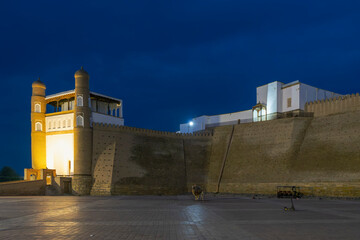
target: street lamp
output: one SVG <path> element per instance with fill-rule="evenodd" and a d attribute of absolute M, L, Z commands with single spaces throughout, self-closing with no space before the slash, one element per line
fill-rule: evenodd
<path fill-rule="evenodd" d="M 190 127 L 192 127 L 194 123 L 192 122 L 194 121 L 190 121 L 188 124 L 188 133 L 190 133 Z"/>

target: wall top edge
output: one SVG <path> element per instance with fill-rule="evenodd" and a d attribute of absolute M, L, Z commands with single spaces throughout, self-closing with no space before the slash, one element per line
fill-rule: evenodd
<path fill-rule="evenodd" d="M 214 135 L 210 132 L 196 133 L 178 133 L 174 132 L 160 131 L 147 129 L 131 127 L 127 126 L 123 126 L 112 124 L 97 123 L 93 123 L 93 129 L 98 130 L 99 130 L 120 131 L 138 133 L 166 136 L 181 137 L 210 137 Z"/>
<path fill-rule="evenodd" d="M 335 97 L 321 100 L 307 102 L 306 105 L 319 104 L 325 103 L 327 102 L 331 102 L 340 101 L 348 99 L 355 98 L 359 97 L 359 93 L 354 94 L 353 92 L 353 94 L 349 94 Z"/>

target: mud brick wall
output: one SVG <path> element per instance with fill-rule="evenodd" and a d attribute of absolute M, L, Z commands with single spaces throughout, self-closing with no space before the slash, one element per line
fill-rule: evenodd
<path fill-rule="evenodd" d="M 96 195 L 141 194 L 180 194 L 191 191 L 191 184 L 199 184 L 204 186 L 207 192 L 259 194 L 276 194 L 276 186 L 283 185 L 296 185 L 311 189 L 311 194 L 322 196 L 360 196 L 360 111 L 351 111 L 305 118 L 299 117 L 219 127 L 215 128 L 212 134 L 205 133 L 192 135 L 187 135 L 133 128 L 102 125 L 94 125 L 93 157 L 92 161 L 93 171 L 93 184 L 91 194 Z"/>

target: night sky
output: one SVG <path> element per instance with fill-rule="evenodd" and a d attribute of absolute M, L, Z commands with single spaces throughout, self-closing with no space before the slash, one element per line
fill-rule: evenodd
<path fill-rule="evenodd" d="M 30 111 L 31 83 L 40 77 L 47 87 L 47 94 L 74 89 L 74 72 L 82 66 L 90 75 L 90 90 L 123 99 L 125 125 L 166 131 L 178 131 L 179 124 L 201 115 L 211 115 L 246 110 L 256 104 L 256 87 L 276 80 L 286 83 L 296 80 L 321 88 L 343 94 L 360 92 L 360 1 L 334 1 L 244 0 L 134 1 L 19 1 L 0 1 L 0 77 L 2 89 L 0 110 L 2 131 L 0 168 L 7 164 L 23 176 L 23 168 L 31 168 L 30 133 Z"/>

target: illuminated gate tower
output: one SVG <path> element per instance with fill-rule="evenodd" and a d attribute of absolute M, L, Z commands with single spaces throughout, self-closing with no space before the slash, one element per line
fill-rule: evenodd
<path fill-rule="evenodd" d="M 89 74 L 82 68 L 75 73 L 75 89 L 46 96 L 45 93 L 46 87 L 44 83 L 39 80 L 35 81 L 32 85 L 31 112 L 31 135 L 32 167 L 34 170 L 49 169 L 55 169 L 57 175 L 69 176 L 73 177 L 73 190 L 81 194 L 89 194 L 91 182 L 92 137 L 92 122 L 122 125 L 124 125 L 124 120 L 122 114 L 122 100 L 89 91 Z"/>

